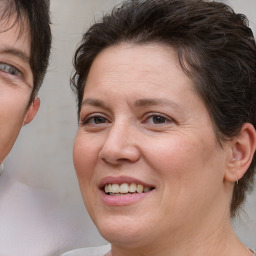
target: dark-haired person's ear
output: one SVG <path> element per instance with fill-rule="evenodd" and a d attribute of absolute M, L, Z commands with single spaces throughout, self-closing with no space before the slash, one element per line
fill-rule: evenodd
<path fill-rule="evenodd" d="M 25 125 L 32 121 L 34 118 L 40 106 L 40 98 L 36 97 L 31 104 L 28 109 L 25 116 L 23 123 L 23 125 Z"/>
<path fill-rule="evenodd" d="M 245 123 L 242 127 L 239 133 L 233 140 L 231 144 L 231 153 L 228 160 L 228 167 L 226 170 L 224 179 L 231 182 L 238 182 L 243 176 L 246 172 L 250 165 L 255 152 L 256 144 L 256 133 L 253 125 L 249 123 Z"/>

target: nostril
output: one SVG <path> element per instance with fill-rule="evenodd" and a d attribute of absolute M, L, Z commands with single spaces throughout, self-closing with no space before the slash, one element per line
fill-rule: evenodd
<path fill-rule="evenodd" d="M 116 122 L 111 128 L 105 140 L 99 153 L 98 157 L 108 163 L 116 165 L 117 164 L 128 161 L 129 162 L 134 162 L 138 160 L 140 156 L 140 152 L 138 147 L 137 142 L 134 137 L 134 133 L 131 135 L 128 128 L 129 124 L 121 124 Z"/>
<path fill-rule="evenodd" d="M 139 160 L 140 156 L 140 154 L 138 150 L 136 149 L 127 148 L 123 148 L 123 149 L 116 151 L 115 150 L 103 151 L 103 150 L 99 152 L 99 158 L 101 159 L 105 162 L 111 164 L 116 165 L 120 164 L 124 162 L 135 162 Z"/>

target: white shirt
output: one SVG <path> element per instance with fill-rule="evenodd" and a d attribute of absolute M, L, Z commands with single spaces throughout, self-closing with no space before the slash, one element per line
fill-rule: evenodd
<path fill-rule="evenodd" d="M 111 249 L 111 244 L 106 244 L 108 245 L 97 247 L 92 247 L 77 249 L 67 252 L 61 255 L 62 256 L 103 256 L 107 254 Z"/>
<path fill-rule="evenodd" d="M 67 252 L 61 255 L 62 256 L 103 256 L 107 254 L 111 249 L 111 244 L 106 244 L 108 245 L 97 247 L 91 247 L 78 249 Z M 250 250 L 253 252 L 254 252 L 254 256 L 256 256 L 256 254 L 254 250 Z"/>

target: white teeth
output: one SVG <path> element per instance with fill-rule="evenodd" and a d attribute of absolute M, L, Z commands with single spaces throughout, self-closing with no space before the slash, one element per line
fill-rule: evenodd
<path fill-rule="evenodd" d="M 120 193 L 120 186 L 117 184 L 112 184 L 111 189 L 112 190 L 108 192 L 115 193 Z"/>
<path fill-rule="evenodd" d="M 139 193 L 143 193 L 143 186 L 142 185 L 138 185 L 137 188 L 137 192 Z"/>
<path fill-rule="evenodd" d="M 134 183 L 132 183 L 131 185 L 130 183 L 129 192 L 133 193 L 136 192 L 137 188 L 137 185 Z"/>
<path fill-rule="evenodd" d="M 107 193 L 111 191 L 111 186 L 112 188 L 111 184 L 109 184 L 105 186 L 105 192 Z M 107 190 L 107 191 L 106 192 L 106 190 Z"/>
<path fill-rule="evenodd" d="M 120 186 L 120 193 L 124 193 L 122 194 L 127 193 L 129 192 L 129 185 L 126 183 L 122 184 Z"/>
<path fill-rule="evenodd" d="M 109 193 L 112 195 L 119 195 L 123 194 L 138 193 L 148 192 L 151 190 L 150 187 L 148 187 L 138 184 L 133 183 L 129 185 L 126 183 L 122 183 L 124 184 L 109 184 L 105 185 L 104 189 L 105 193 Z"/>

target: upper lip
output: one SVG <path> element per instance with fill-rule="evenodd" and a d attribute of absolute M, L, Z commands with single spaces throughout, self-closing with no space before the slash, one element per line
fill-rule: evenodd
<path fill-rule="evenodd" d="M 119 184 L 119 185 L 124 183 L 131 184 L 133 183 L 143 185 L 145 187 L 147 187 L 154 188 L 155 186 L 151 184 L 145 182 L 133 177 L 125 176 L 117 176 L 119 177 L 111 176 L 106 176 L 100 180 L 99 187 L 101 189 L 107 184 Z"/>

